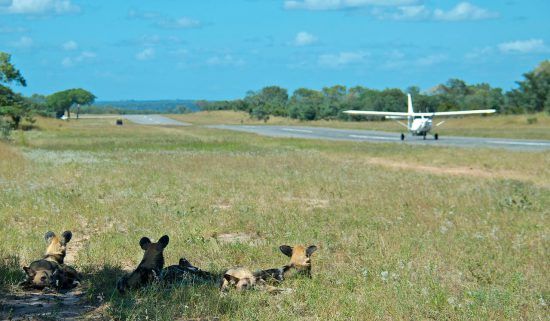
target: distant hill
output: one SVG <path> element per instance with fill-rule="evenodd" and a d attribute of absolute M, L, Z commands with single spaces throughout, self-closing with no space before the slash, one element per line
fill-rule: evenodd
<path fill-rule="evenodd" d="M 199 111 L 200 109 L 194 100 L 181 100 L 132 100 L 110 101 L 98 101 L 93 104 L 94 107 L 110 109 L 115 109 L 127 111 L 152 111 L 162 113 L 176 112 L 185 108 L 190 111 Z"/>

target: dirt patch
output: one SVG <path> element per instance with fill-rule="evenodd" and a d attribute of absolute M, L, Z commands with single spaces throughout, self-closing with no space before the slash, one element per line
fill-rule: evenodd
<path fill-rule="evenodd" d="M 228 210 L 232 208 L 233 207 L 231 203 L 227 202 L 220 202 L 220 203 L 212 205 L 212 208 L 216 210 Z"/>
<path fill-rule="evenodd" d="M 512 171 L 492 171 L 485 169 L 481 169 L 470 167 L 440 167 L 434 166 L 400 162 L 379 158 L 370 158 L 365 161 L 369 164 L 382 166 L 402 170 L 410 170 L 439 175 L 466 176 L 470 176 L 489 179 L 513 179 L 523 181 L 530 181 L 542 187 L 546 187 L 550 186 L 549 184 L 540 184 L 531 177 Z"/>
<path fill-rule="evenodd" d="M 16 291 L 4 297 L 0 298 L 0 319 L 5 320 L 50 320 L 54 319 L 73 320 L 82 319 L 83 315 L 97 308 L 98 307 L 88 304 L 84 298 L 85 294 L 81 289 L 76 289 L 66 293 L 31 292 Z"/>
<path fill-rule="evenodd" d="M 238 243 L 255 245 L 259 244 L 262 240 L 259 234 L 257 233 L 235 232 L 237 233 L 231 233 L 215 234 L 211 236 L 217 240 L 217 241 L 223 244 L 233 244 Z"/>
<path fill-rule="evenodd" d="M 301 203 L 306 205 L 308 209 L 323 208 L 328 208 L 330 204 L 329 200 L 327 199 L 310 198 L 292 197 L 285 197 L 283 200 L 287 202 L 296 202 Z"/>
<path fill-rule="evenodd" d="M 54 319 L 71 320 L 106 320 L 103 305 L 93 304 L 86 298 L 86 290 L 81 284 L 78 287 L 69 291 L 56 292 L 47 289 L 43 291 L 35 290 L 29 291 L 25 291 L 18 287 L 13 286 L 4 294 L 0 294 L 0 320 L 50 320 Z M 91 230 L 83 217 L 81 229 L 73 230 L 73 237 L 69 243 L 65 259 L 65 263 L 74 267 L 78 253 L 88 244 L 90 234 L 84 232 Z"/>

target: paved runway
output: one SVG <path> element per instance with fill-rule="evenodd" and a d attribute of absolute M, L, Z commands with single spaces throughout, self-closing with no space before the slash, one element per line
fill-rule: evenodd
<path fill-rule="evenodd" d="M 164 116 L 158 115 L 123 115 L 123 117 L 135 123 L 145 125 L 159 125 L 182 126 L 190 126 L 191 124 L 183 122 L 178 121 Z"/>
<path fill-rule="evenodd" d="M 336 129 L 316 127 L 280 126 L 268 126 L 230 125 L 213 125 L 207 127 L 254 133 L 267 136 L 333 140 L 383 142 L 387 142 L 402 143 L 414 145 L 445 146 L 449 146 L 469 148 L 496 148 L 513 150 L 540 151 L 545 151 L 550 150 L 550 141 L 546 140 L 528 140 L 493 138 L 466 137 L 448 136 L 440 136 L 439 140 L 434 140 L 433 136 L 429 136 L 424 140 L 420 137 L 407 135 L 405 141 L 401 141 L 399 133 L 365 130 Z"/>

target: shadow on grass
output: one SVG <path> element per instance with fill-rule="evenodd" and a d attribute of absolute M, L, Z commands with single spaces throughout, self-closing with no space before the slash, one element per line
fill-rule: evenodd
<path fill-rule="evenodd" d="M 58 292 L 45 290 L 24 291 L 17 284 L 25 278 L 19 258 L 14 255 L 0 260 L 0 319 L 27 320 L 92 318 L 98 320 L 154 319 L 161 320 L 218 320 L 221 316 L 230 314 L 237 309 L 237 304 L 229 297 L 220 298 L 218 278 L 206 279 L 191 277 L 171 284 L 155 283 L 138 290 L 128 292 L 124 295 L 119 294 L 116 288 L 116 281 L 126 273 L 119 267 L 106 265 L 99 267 L 84 266 L 78 268 L 82 275 L 82 281 L 81 285 L 71 290 Z"/>

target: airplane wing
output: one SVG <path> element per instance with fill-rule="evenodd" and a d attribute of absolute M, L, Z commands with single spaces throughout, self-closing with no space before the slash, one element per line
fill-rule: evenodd
<path fill-rule="evenodd" d="M 395 112 L 375 111 L 370 111 L 350 110 L 345 110 L 347 111 L 342 111 L 347 114 L 357 115 L 361 115 L 382 116 L 404 116 L 404 117 L 408 116 L 408 113 L 404 112 Z"/>
<path fill-rule="evenodd" d="M 494 109 L 487 109 L 485 110 L 476 110 L 458 111 L 438 112 L 430 113 L 426 113 L 427 115 L 438 116 L 457 116 L 461 115 L 478 114 L 487 114 L 494 113 L 497 111 Z"/>

